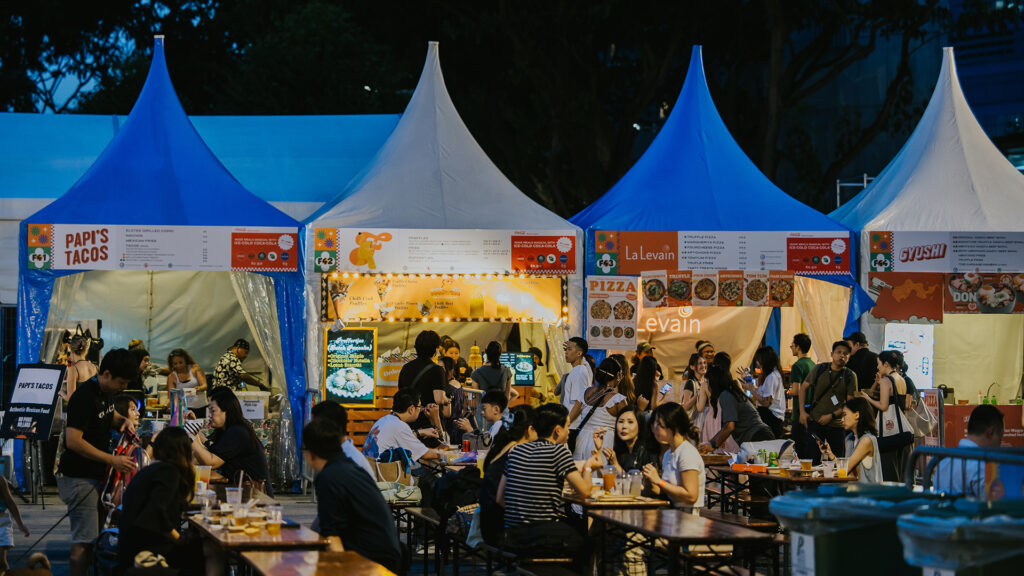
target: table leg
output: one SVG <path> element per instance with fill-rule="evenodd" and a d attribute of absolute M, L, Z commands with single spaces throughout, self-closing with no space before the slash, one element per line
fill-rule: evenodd
<path fill-rule="evenodd" d="M 680 570 L 680 547 L 678 543 L 670 542 L 668 545 L 668 572 L 669 576 L 679 576 Z"/>

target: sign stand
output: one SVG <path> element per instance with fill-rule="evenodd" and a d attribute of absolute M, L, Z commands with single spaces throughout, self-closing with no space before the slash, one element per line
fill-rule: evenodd
<path fill-rule="evenodd" d="M 38 363 L 19 365 L 9 404 L 0 421 L 0 437 L 20 439 L 24 442 L 29 463 L 26 470 L 33 504 L 43 501 L 43 457 L 42 442 L 48 439 L 50 433 L 59 392 L 65 378 L 66 366 Z"/>

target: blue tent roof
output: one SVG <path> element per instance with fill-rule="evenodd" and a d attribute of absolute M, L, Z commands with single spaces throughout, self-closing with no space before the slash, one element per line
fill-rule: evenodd
<path fill-rule="evenodd" d="M 224 167 L 207 147 L 188 119 L 171 84 L 164 57 L 162 36 L 155 43 L 151 67 L 140 96 L 120 131 L 86 173 L 61 197 L 27 219 L 34 223 L 85 223 L 159 225 L 167 224 L 225 226 L 233 225 L 298 227 L 298 222 L 245 189 Z"/>
<path fill-rule="evenodd" d="M 648 149 L 629 171 L 602 197 L 569 220 L 584 229 L 617 230 L 658 230 L 835 231 L 848 229 L 816 210 L 794 199 L 772 183 L 745 154 L 733 138 L 719 115 L 710 95 L 703 68 L 700 46 L 695 46 L 682 90 L 668 119 Z"/>

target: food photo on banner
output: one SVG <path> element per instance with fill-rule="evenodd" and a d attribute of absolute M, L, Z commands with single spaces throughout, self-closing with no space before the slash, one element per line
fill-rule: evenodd
<path fill-rule="evenodd" d="M 377 357 L 376 350 L 377 328 L 343 328 L 338 330 L 328 329 L 325 332 L 323 366 L 324 379 L 322 392 L 324 400 L 334 401 L 344 406 L 357 407 L 374 407 L 376 403 Z"/>
<path fill-rule="evenodd" d="M 65 377 L 66 367 L 60 365 L 40 364 L 20 364 L 18 368 L 14 386 L 0 427 L 0 437 L 9 438 L 21 437 L 33 440 L 45 440 L 49 437 L 59 392 Z"/>

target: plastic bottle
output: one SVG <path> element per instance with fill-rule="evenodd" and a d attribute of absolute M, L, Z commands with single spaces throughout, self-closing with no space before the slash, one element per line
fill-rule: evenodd
<path fill-rule="evenodd" d="M 983 394 L 980 390 L 978 393 L 978 405 L 983 404 L 985 403 Z"/>

